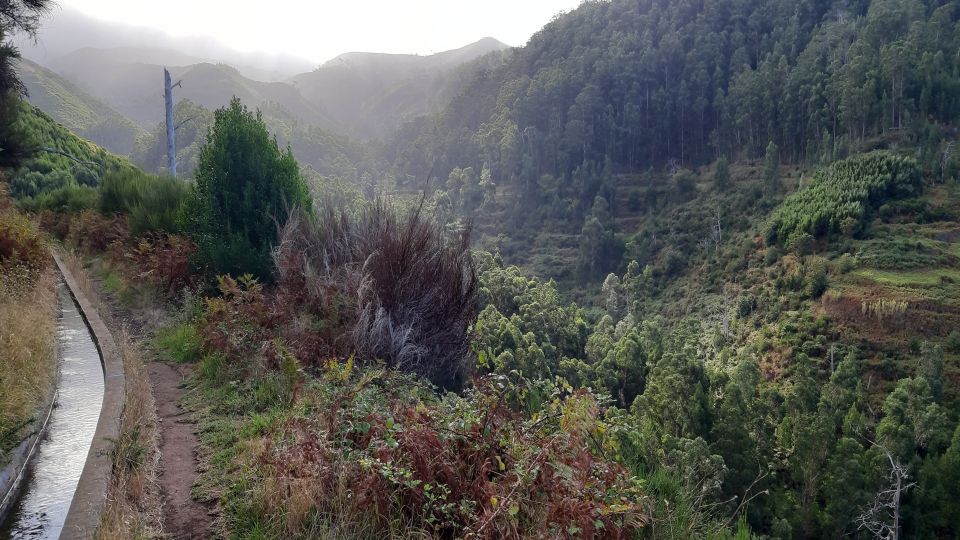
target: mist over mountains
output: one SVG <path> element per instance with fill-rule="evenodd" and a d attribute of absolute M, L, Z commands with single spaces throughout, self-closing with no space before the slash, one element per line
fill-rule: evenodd
<path fill-rule="evenodd" d="M 190 37 L 174 36 L 151 28 L 137 27 L 96 19 L 66 6 L 60 6 L 44 19 L 35 43 L 22 35 L 14 40 L 24 57 L 43 65 L 54 66 L 60 58 L 82 48 L 109 49 L 116 60 L 181 66 L 203 62 L 219 62 L 229 64 L 249 78 L 268 82 L 277 81 L 314 68 L 314 62 L 291 55 L 237 51 L 210 37 Z"/>
<path fill-rule="evenodd" d="M 25 83 L 39 106 L 65 125 L 121 154 L 129 154 L 132 146 L 131 129 L 150 132 L 163 118 L 161 91 L 163 66 L 168 68 L 175 80 L 183 81 L 175 96 L 209 110 L 225 105 L 234 95 L 249 105 L 283 111 L 305 126 L 312 126 L 363 139 L 385 138 L 404 121 L 440 109 L 466 85 L 474 68 L 467 65 L 489 54 L 485 65 L 497 64 L 509 46 L 489 37 L 461 48 L 428 56 L 358 52 L 345 53 L 319 66 L 294 56 L 239 52 L 209 38 L 180 38 L 159 31 L 98 20 L 65 7 L 45 21 L 35 41 L 18 40 L 24 59 Z M 106 110 L 113 112 L 96 116 L 112 126 L 126 125 L 122 130 L 93 136 L 89 129 L 91 110 Z"/>

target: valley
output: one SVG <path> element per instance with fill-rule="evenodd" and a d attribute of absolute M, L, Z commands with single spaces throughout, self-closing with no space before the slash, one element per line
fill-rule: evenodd
<path fill-rule="evenodd" d="M 23 441 L 41 404 L 22 388 L 51 388 L 52 252 L 67 256 L 117 340 L 129 381 L 98 538 L 955 538 L 960 530 L 960 160 L 955 149 L 960 118 L 960 3 L 946 0 L 742 1 L 590 0 L 550 18 L 519 47 L 488 37 L 430 55 L 349 51 L 314 65 L 298 57 L 307 51 L 242 52 L 196 38 L 109 23 L 67 9 L 46 30 L 29 2 L 13 2 L 37 21 L 38 46 L 20 43 L 22 58 L 0 55 L 10 83 L 0 110 L 0 321 L 32 303 L 22 342 L 0 334 L 11 368 L 0 372 L 0 450 Z M 163 94 L 163 69 L 172 75 L 174 151 L 169 157 Z M 0 9 L 0 37 L 18 24 Z"/>

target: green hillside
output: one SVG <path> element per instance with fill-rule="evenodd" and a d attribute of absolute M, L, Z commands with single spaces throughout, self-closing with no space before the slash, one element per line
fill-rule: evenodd
<path fill-rule="evenodd" d="M 198 464 L 162 463 L 197 478 L 190 492 L 214 538 L 650 538 L 655 539 L 960 538 L 960 213 L 960 0 L 591 0 L 553 19 L 524 46 L 501 53 L 494 42 L 429 57 L 350 53 L 290 84 L 256 83 L 221 65 L 177 67 L 178 158 L 186 181 L 146 174 L 24 104 L 19 128 L 39 153 L 8 174 L 11 195 L 94 267 L 124 317 L 145 321 L 146 347 L 164 361 L 192 364 L 176 418 L 196 422 Z M 130 155 L 140 167 L 160 174 L 165 167 L 164 126 L 157 123 L 159 68 L 85 50 L 70 76 L 150 129 Z M 129 470 L 149 475 L 151 450 L 132 445 Z M 110 247 L 83 240 L 110 229 Z M 130 523 L 150 521 L 150 512 L 137 508 Z M 224 91 L 240 97 L 218 110 Z"/>
<path fill-rule="evenodd" d="M 89 95 L 72 83 L 53 72 L 23 58 L 18 65 L 18 72 L 29 93 L 29 101 L 35 106 L 46 112 L 55 120 L 77 134 L 121 155 L 128 155 L 132 152 L 135 140 L 145 133 L 141 128 L 107 105 Z"/>
<path fill-rule="evenodd" d="M 507 234 L 555 218 L 566 226 L 582 226 L 598 195 L 611 206 L 619 206 L 611 179 L 617 174 L 647 174 L 671 180 L 677 169 L 707 166 L 721 156 L 732 162 L 766 159 L 767 152 L 776 162 L 812 167 L 877 147 L 912 146 L 927 171 L 937 169 L 959 109 L 956 3 L 939 1 L 805 2 L 715 2 L 706 7 L 690 2 L 616 1 L 587 3 L 546 25 L 502 65 L 476 74 L 467 88 L 436 115 L 406 123 L 385 147 L 385 155 L 398 169 L 398 177 L 416 189 L 445 183 L 453 169 L 469 167 L 478 172 L 486 168 L 513 220 L 499 232 Z M 625 261 L 611 261 L 607 269 L 623 267 Z"/>
<path fill-rule="evenodd" d="M 116 155 L 90 141 L 81 138 L 39 109 L 21 101 L 14 128 L 29 143 L 28 147 L 34 150 L 34 155 L 6 174 L 12 196 L 20 199 L 47 196 L 54 193 L 66 203 L 74 195 L 78 195 L 76 201 L 81 202 L 87 190 L 99 185 L 106 172 L 132 170 L 136 167 L 126 159 Z"/>

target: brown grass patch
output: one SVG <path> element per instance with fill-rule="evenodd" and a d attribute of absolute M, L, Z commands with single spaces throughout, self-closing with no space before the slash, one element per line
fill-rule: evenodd
<path fill-rule="evenodd" d="M 14 271 L 0 274 L 0 376 L 0 463 L 5 462 L 7 451 L 22 439 L 27 427 L 47 402 L 55 385 L 57 352 L 55 329 L 57 302 L 54 271 L 48 269 L 37 277 Z"/>
<path fill-rule="evenodd" d="M 157 536 L 161 528 L 159 487 L 157 483 L 159 431 L 154 401 L 142 353 L 124 328 L 115 334 L 124 365 L 126 380 L 126 395 L 119 436 L 113 452 L 113 476 L 97 534 L 99 539 L 120 539 L 147 538 Z"/>

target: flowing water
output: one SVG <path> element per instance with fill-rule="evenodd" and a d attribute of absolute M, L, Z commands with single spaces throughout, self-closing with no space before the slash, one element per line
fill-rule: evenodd
<path fill-rule="evenodd" d="M 59 537 L 86 459 L 100 415 L 104 390 L 104 378 L 100 356 L 88 329 L 65 285 L 61 283 L 58 287 L 61 309 L 56 328 L 61 356 L 58 396 L 49 422 L 47 432 L 30 464 L 20 497 L 0 530 L 0 538 L 23 539 L 55 539 Z"/>

